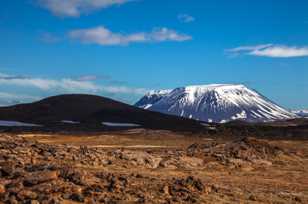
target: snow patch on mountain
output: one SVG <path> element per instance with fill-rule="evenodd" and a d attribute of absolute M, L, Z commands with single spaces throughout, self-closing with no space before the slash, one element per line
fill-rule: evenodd
<path fill-rule="evenodd" d="M 300 117 L 308 118 L 308 109 L 304 110 L 298 110 L 292 111 L 292 112 Z"/>
<path fill-rule="evenodd" d="M 158 100 L 151 100 L 153 96 L 156 97 L 158 92 L 154 93 L 149 93 L 138 102 L 137 101 L 136 106 L 150 110 L 194 119 L 207 122 L 214 122 L 223 123 L 235 120 L 243 120 L 249 122 L 264 122 L 278 120 L 283 120 L 297 117 L 296 115 L 279 106 L 257 92 L 248 88 L 244 85 L 222 84 L 212 84 L 210 85 L 190 86 L 173 89 L 175 90 L 165 92 L 165 94 L 160 94 Z"/>
<path fill-rule="evenodd" d="M 151 108 L 152 105 L 156 103 L 171 92 L 173 90 L 153 90 L 148 93 L 135 104 L 135 106 L 145 109 L 147 109 Z"/>

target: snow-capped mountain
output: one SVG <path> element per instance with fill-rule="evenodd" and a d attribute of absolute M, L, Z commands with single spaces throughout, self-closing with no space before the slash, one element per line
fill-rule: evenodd
<path fill-rule="evenodd" d="M 234 120 L 243 120 L 249 122 L 265 122 L 269 121 L 289 119 L 298 117 L 294 114 L 277 105 L 265 97 L 253 90 L 249 89 L 243 85 L 221 84 L 210 84 L 212 85 L 189 86 L 187 87 L 177 88 L 171 91 L 163 91 L 163 94 L 157 94 L 159 91 L 149 93 L 134 105 L 154 111 L 190 118 L 202 121 L 222 123 Z"/>
<path fill-rule="evenodd" d="M 154 104 L 160 100 L 165 96 L 171 92 L 173 90 L 156 90 L 148 93 L 135 104 L 135 106 L 145 109 L 148 109 Z"/>
<path fill-rule="evenodd" d="M 299 117 L 308 118 L 308 109 L 306 110 L 296 110 L 291 112 L 293 113 L 299 116 Z"/>

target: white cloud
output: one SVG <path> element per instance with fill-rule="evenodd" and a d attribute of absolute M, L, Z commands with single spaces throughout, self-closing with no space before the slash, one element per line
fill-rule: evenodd
<path fill-rule="evenodd" d="M 72 39 L 79 40 L 84 43 L 97 44 L 104 46 L 117 45 L 127 45 L 133 43 L 145 43 L 156 42 L 173 41 L 180 42 L 190 40 L 193 38 L 189 35 L 177 33 L 177 31 L 166 28 L 158 28 L 154 29 L 150 32 L 141 32 L 129 34 L 115 33 L 102 26 L 86 29 L 72 30 L 74 31 L 69 32 L 69 37 Z"/>
<path fill-rule="evenodd" d="M 259 50 L 253 50 L 255 51 L 251 52 L 251 55 L 261 56 L 274 57 L 280 57 L 284 58 L 293 57 L 301 57 L 308 56 L 308 47 L 296 47 L 278 46 L 272 46 L 274 47 L 269 47 L 265 49 Z"/>
<path fill-rule="evenodd" d="M 22 98 L 37 99 L 38 97 L 27 95 L 19 94 L 15 94 L 3 92 L 0 92 L 0 98 L 4 98 L 14 100 L 22 99 Z"/>
<path fill-rule="evenodd" d="M 92 11 L 103 9 L 111 6 L 123 4 L 134 0 L 38 0 L 39 4 L 53 13 L 54 15 L 68 17 L 79 17 L 80 15 L 84 13 L 88 13 Z"/>
<path fill-rule="evenodd" d="M 226 51 L 233 52 L 238 52 L 247 51 L 258 50 L 270 47 L 273 45 L 271 44 L 262 44 L 262 45 L 246 46 L 242 46 L 234 48 L 228 50 Z"/>
<path fill-rule="evenodd" d="M 65 89 L 69 91 L 76 91 L 81 90 L 93 92 L 98 92 L 100 89 L 100 87 L 92 82 L 88 81 L 81 81 L 70 79 L 62 79 L 58 81 L 57 82 L 59 87 Z"/>
<path fill-rule="evenodd" d="M 196 20 L 195 19 L 193 16 L 186 14 L 179 14 L 178 16 L 178 20 L 183 23 L 190 23 Z"/>
<path fill-rule="evenodd" d="M 38 97 L 28 95 L 13 93 L 0 92 L 0 106 L 7 106 L 16 104 L 25 102 L 29 102 L 37 100 L 41 99 Z"/>
<path fill-rule="evenodd" d="M 257 56 L 267 57 L 278 58 L 285 58 L 300 57 L 304 57 L 308 56 L 308 47 L 307 47 L 286 46 L 282 45 L 264 44 L 265 45 L 247 46 L 242 46 L 227 50 L 229 53 L 237 55 L 242 54 Z"/>
<path fill-rule="evenodd" d="M 56 80 L 55 79 L 35 78 L 9 75 L 0 73 L 0 85 L 16 86 L 23 87 L 30 87 L 39 89 L 45 91 L 68 92 L 89 92 L 91 93 L 106 92 L 114 94 L 135 94 L 140 95 L 149 91 L 142 88 L 134 88 L 123 86 L 105 86 L 96 84 L 89 78 L 82 80 L 78 80 L 67 78 L 60 79 Z"/>
<path fill-rule="evenodd" d="M 35 87 L 42 90 L 61 89 L 69 91 L 76 91 L 81 90 L 90 91 L 94 91 L 98 90 L 98 87 L 94 84 L 90 82 L 86 81 L 80 81 L 69 79 L 63 79 L 57 80 L 49 79 L 37 78 L 25 77 L 17 76 L 13 76 L 2 74 L 0 74 L 0 84 L 3 85 L 9 85 L 20 86 Z"/>
<path fill-rule="evenodd" d="M 142 88 L 132 88 L 124 86 L 104 86 L 106 87 L 101 87 L 101 90 L 109 93 L 126 94 L 131 94 L 142 95 L 148 92 L 149 92 L 149 90 Z"/>
<path fill-rule="evenodd" d="M 179 42 L 191 40 L 193 38 L 190 36 L 185 34 L 181 34 L 174 30 L 173 30 L 166 28 L 157 28 L 159 29 L 154 29 L 151 33 L 147 33 L 146 35 L 146 39 L 150 42 L 154 42 L 171 41 L 175 41 Z"/>
<path fill-rule="evenodd" d="M 80 76 L 78 79 L 78 81 L 94 81 L 98 79 L 98 77 L 94 75 L 83 75 L 85 76 Z"/>

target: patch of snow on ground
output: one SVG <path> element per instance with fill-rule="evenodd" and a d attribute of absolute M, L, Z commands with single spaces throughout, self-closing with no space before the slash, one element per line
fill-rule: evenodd
<path fill-rule="evenodd" d="M 41 127 L 42 125 L 33 124 L 20 122 L 16 121 L 10 121 L 0 120 L 0 126 L 11 127 Z"/>
<path fill-rule="evenodd" d="M 210 125 L 206 123 L 199 123 L 203 126 L 209 127 Z"/>
<path fill-rule="evenodd" d="M 106 122 L 102 122 L 103 125 L 113 127 L 139 127 L 142 125 L 130 123 L 120 123 Z"/>
<path fill-rule="evenodd" d="M 81 123 L 77 121 L 65 120 L 60 121 L 63 123 L 72 124 L 79 124 Z"/>
<path fill-rule="evenodd" d="M 225 120 L 221 120 L 220 123 L 227 123 L 229 121 Z"/>

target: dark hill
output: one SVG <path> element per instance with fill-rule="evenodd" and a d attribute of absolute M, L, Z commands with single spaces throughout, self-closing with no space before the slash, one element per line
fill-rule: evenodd
<path fill-rule="evenodd" d="M 149 111 L 141 109 L 119 102 L 107 98 L 91 95 L 71 94 L 73 95 L 62 95 L 50 97 L 37 102 L 27 104 L 23 104 L 7 107 L 0 107 L 0 120 L 7 120 L 25 122 L 29 123 L 42 124 L 45 126 L 49 126 L 64 120 L 80 121 L 81 125 L 100 124 L 103 122 L 110 122 L 133 123 L 139 124 L 145 128 L 160 129 L 183 130 L 192 130 L 199 131 L 205 128 L 196 121 Z"/>
<path fill-rule="evenodd" d="M 109 99 L 97 96 L 89 95 L 62 95 L 50 97 L 37 102 L 26 104 L 22 104 L 8 107 L 4 107 L 0 108 L 0 120 L 16 120 L 26 122 L 37 122 L 41 123 L 56 122 L 63 120 L 74 120 L 79 121 L 88 116 L 102 109 L 107 109 L 112 107 L 115 102 Z"/>

